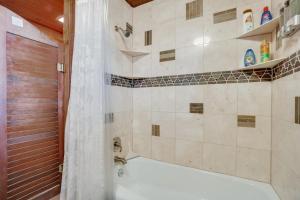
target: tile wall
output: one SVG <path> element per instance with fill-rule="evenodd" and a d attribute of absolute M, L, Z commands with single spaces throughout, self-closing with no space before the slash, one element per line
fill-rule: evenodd
<path fill-rule="evenodd" d="M 295 98 L 300 96 L 300 73 L 298 72 L 272 82 L 272 166 L 271 181 L 272 185 L 282 200 L 296 200 L 300 199 L 300 149 L 299 145 L 300 137 L 300 125 L 295 123 L 296 111 Z M 300 32 L 298 32 L 290 38 L 282 40 L 282 47 L 274 52 L 279 56 L 287 56 L 296 51 L 299 50 L 300 44 Z M 282 5 L 283 0 L 272 0 L 272 9 L 274 14 L 278 16 L 278 11 Z"/>
<path fill-rule="evenodd" d="M 266 182 L 270 182 L 271 136 L 271 82 L 263 82 L 259 83 L 217 84 L 186 86 L 177 86 L 142 88 L 133 88 L 133 151 L 145 157 L 210 171 L 228 174 Z M 191 0 L 157 0 L 133 9 L 133 23 L 134 29 L 133 48 L 149 51 L 150 55 L 133 58 L 133 77 L 148 77 L 210 72 L 239 69 L 246 49 L 250 47 L 259 55 L 260 39 L 265 38 L 271 40 L 271 35 L 251 40 L 237 40 L 233 38 L 242 33 L 241 17 L 244 10 L 251 7 L 255 13 L 255 25 L 258 26 L 262 8 L 266 5 L 270 5 L 270 1 L 253 0 L 249 1 L 241 0 L 219 0 L 213 1 L 203 0 L 203 11 L 196 17 L 186 20 L 186 3 L 191 3 Z M 213 18 L 214 14 L 225 10 L 236 8 L 236 19 L 215 24 Z M 237 115 L 255 116 L 255 127 L 238 127 Z M 175 50 L 175 59 L 160 63 L 160 51 Z M 203 103 L 203 113 L 190 113 L 190 103 Z M 145 47 L 144 34 L 152 29 L 152 45 Z M 160 136 L 152 136 L 152 125 L 160 125 Z"/>
<path fill-rule="evenodd" d="M 127 56 L 120 51 L 120 49 L 132 48 L 132 36 L 126 38 L 122 35 L 115 31 L 115 24 L 126 30 L 126 22 L 132 24 L 132 16 L 133 10 L 131 6 L 127 4 L 125 0 L 109 0 L 109 17 L 110 35 L 111 37 L 109 41 L 112 48 L 110 63 L 111 67 L 109 73 L 121 76 L 126 77 L 132 76 L 132 58 Z M 131 150 L 132 132 L 132 89 L 130 88 L 114 86 L 109 86 L 110 99 L 108 99 L 109 103 L 109 113 L 113 113 L 113 122 L 110 123 L 111 132 L 114 137 L 118 136 L 122 138 L 123 152 L 124 156 Z"/>

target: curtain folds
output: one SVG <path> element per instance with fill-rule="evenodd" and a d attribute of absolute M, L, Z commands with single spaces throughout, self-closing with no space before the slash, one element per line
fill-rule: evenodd
<path fill-rule="evenodd" d="M 107 132 L 105 125 L 105 115 L 107 104 L 107 88 L 105 85 L 105 74 L 108 70 L 109 63 L 109 56 L 108 31 L 109 33 L 107 20 L 108 12 L 108 0 L 76 0 L 75 31 L 70 98 L 65 133 L 65 153 L 63 174 L 62 187 L 60 198 L 62 200 L 114 200 L 112 174 L 113 169 L 112 148 L 112 140 Z"/>

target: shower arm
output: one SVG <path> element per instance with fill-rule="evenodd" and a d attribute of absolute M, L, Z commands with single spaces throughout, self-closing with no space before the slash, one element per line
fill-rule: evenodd
<path fill-rule="evenodd" d="M 115 30 L 116 32 L 120 32 L 121 31 L 123 35 L 127 38 L 129 37 L 131 33 L 130 30 L 126 29 L 125 31 L 122 27 L 116 26 L 115 25 Z"/>

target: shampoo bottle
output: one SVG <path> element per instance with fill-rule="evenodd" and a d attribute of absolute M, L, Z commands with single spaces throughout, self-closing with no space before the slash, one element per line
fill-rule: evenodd
<path fill-rule="evenodd" d="M 256 57 L 254 51 L 252 49 L 248 49 L 246 52 L 244 59 L 244 64 L 247 68 L 247 66 L 255 65 L 256 63 Z"/>
<path fill-rule="evenodd" d="M 268 6 L 264 7 L 264 11 L 261 18 L 261 25 L 262 25 L 272 20 L 273 17 L 272 16 L 271 12 L 270 12 L 268 7 L 266 7 Z"/>

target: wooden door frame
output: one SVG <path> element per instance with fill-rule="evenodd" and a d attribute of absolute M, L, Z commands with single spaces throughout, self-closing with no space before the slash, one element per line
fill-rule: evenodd
<path fill-rule="evenodd" d="M 71 83 L 72 63 L 73 51 L 74 45 L 75 23 L 75 0 L 64 0 L 64 20 L 63 35 L 64 43 L 63 47 L 64 51 L 64 62 L 65 70 L 63 80 L 63 111 L 64 115 L 63 124 L 63 129 L 65 130 L 66 121 L 68 109 L 70 94 Z M 64 130 L 63 133 L 60 138 L 60 144 L 61 158 L 61 162 L 63 165 L 64 155 Z"/>

